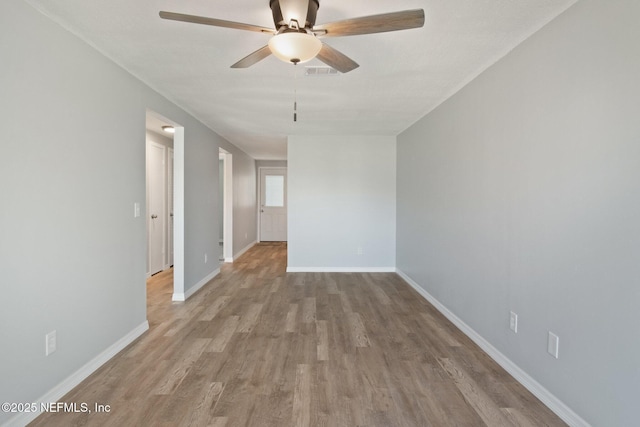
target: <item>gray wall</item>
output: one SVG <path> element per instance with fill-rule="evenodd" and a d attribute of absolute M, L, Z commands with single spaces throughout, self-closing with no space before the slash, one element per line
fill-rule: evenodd
<path fill-rule="evenodd" d="M 255 160 L 242 151 L 230 144 L 220 145 L 227 151 L 233 155 L 232 163 L 233 175 L 233 247 L 234 259 L 238 253 L 257 241 L 257 216 L 256 181 L 257 172 Z"/>
<path fill-rule="evenodd" d="M 640 387 L 640 258 L 640 24 L 640 1 L 582 0 L 401 135 L 398 139 L 398 177 L 397 266 L 558 398 L 595 426 L 629 426 L 638 424 L 637 404 Z M 560 357 L 556 360 L 545 351 L 548 330 L 560 335 Z M 519 334 L 509 331 L 509 310 L 519 313 Z"/>
<path fill-rule="evenodd" d="M 146 320 L 145 268 L 146 250 L 144 211 L 145 193 L 145 117 L 147 107 L 185 127 L 185 291 L 216 269 L 218 262 L 203 263 L 202 252 L 217 253 L 218 237 L 217 185 L 218 175 L 218 146 L 233 149 L 226 141 L 71 34 L 20 1 L 0 2 L 0 49 L 2 53 L 0 118 L 2 125 L 0 167 L 0 279 L 3 299 L 0 303 L 0 401 L 27 402 L 36 400 Z M 255 161 L 236 149 L 234 161 L 249 181 L 250 194 L 238 194 L 247 214 L 249 238 L 255 239 Z M 47 358 L 44 354 L 44 334 L 56 328 L 59 349 Z M 133 218 L 133 202 L 142 203 L 142 217 Z M 8 414 L 0 413 L 0 424 L 9 419 Z"/>
<path fill-rule="evenodd" d="M 355 136 L 334 136 L 326 137 L 290 136 L 288 142 L 288 268 L 393 268 L 395 264 L 395 152 L 396 148 L 395 137 Z M 357 247 L 362 247 L 362 254 L 358 256 Z"/>

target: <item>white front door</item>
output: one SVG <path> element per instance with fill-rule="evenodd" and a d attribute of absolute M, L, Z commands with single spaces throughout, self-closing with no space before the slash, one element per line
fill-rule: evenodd
<path fill-rule="evenodd" d="M 149 274 L 151 275 L 163 270 L 164 264 L 165 218 L 165 146 L 152 142 L 147 142 L 147 219 L 148 241 L 148 260 Z"/>
<path fill-rule="evenodd" d="M 287 241 L 287 172 L 285 168 L 261 168 L 260 171 L 260 235 L 260 241 Z"/>

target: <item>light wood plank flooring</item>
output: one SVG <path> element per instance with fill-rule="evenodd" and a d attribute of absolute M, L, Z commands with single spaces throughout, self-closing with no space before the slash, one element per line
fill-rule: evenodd
<path fill-rule="evenodd" d="M 151 329 L 64 397 L 61 401 L 109 404 L 110 413 L 44 414 L 31 424 L 35 426 L 366 426 L 554 426 L 565 424 L 511 377 L 395 274 L 286 273 L 286 245 L 256 245 L 235 263 L 224 265 L 221 274 L 185 303 L 171 303 L 172 282 L 171 271 L 157 275 L 148 283 L 148 317 Z"/>

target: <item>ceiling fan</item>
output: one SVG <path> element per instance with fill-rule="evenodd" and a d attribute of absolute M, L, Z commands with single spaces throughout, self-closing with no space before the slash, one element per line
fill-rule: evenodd
<path fill-rule="evenodd" d="M 355 18 L 319 25 L 315 25 L 320 0 L 269 0 L 276 29 L 200 16 L 161 11 L 159 14 L 161 18 L 171 20 L 265 33 L 273 36 L 266 45 L 232 65 L 231 68 L 247 68 L 272 54 L 284 61 L 295 64 L 316 58 L 344 74 L 360 66 L 354 61 L 318 38 L 359 35 L 394 31 L 422 27 L 425 21 L 424 11 L 420 9 L 395 12 Z"/>

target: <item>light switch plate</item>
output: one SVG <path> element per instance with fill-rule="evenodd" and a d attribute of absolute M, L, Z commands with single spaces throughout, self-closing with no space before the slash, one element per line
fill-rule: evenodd
<path fill-rule="evenodd" d="M 550 354 L 557 359 L 559 356 L 559 337 L 550 331 L 548 333 L 548 353 Z"/>
<path fill-rule="evenodd" d="M 53 331 L 45 335 L 45 355 L 48 356 L 51 354 L 56 351 L 57 345 L 57 335 L 56 330 L 53 330 Z"/>

